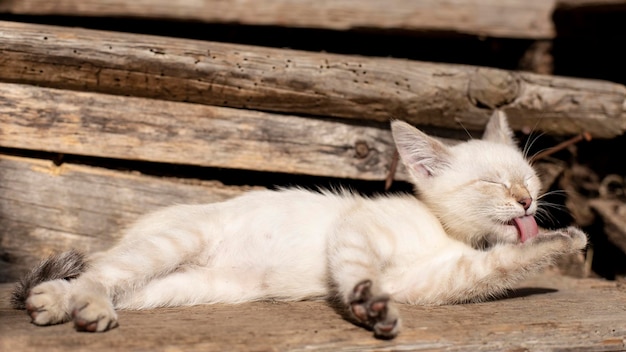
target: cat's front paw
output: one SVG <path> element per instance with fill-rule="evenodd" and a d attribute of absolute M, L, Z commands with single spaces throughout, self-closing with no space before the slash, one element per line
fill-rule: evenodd
<path fill-rule="evenodd" d="M 388 339 L 393 338 L 398 334 L 400 327 L 400 319 L 396 308 L 390 301 L 390 297 L 385 294 L 374 295 L 372 292 L 372 281 L 368 280 L 364 280 L 355 286 L 350 297 L 350 310 L 354 317 L 361 323 L 373 329 L 375 336 L 381 338 Z"/>
<path fill-rule="evenodd" d="M 110 300 L 105 296 L 94 294 L 89 295 L 84 294 L 74 298 L 72 314 L 76 331 L 95 332 L 104 332 L 112 329 L 118 326 L 117 315 Z"/>
<path fill-rule="evenodd" d="M 588 240 L 586 234 L 578 228 L 570 226 L 570 227 L 565 228 L 544 233 L 534 238 L 532 242 L 536 244 L 543 243 L 548 243 L 558 245 L 562 252 L 575 252 L 584 249 L 587 245 Z"/>
<path fill-rule="evenodd" d="M 69 289 L 69 281 L 61 279 L 44 282 L 34 287 L 30 290 L 29 295 L 25 303 L 26 310 L 33 324 L 42 326 L 63 323 L 69 321 L 70 317 L 68 306 L 68 300 L 67 293 Z"/>
<path fill-rule="evenodd" d="M 588 242 L 588 238 L 587 234 L 580 229 L 576 227 L 570 226 L 565 229 L 566 234 L 572 239 L 573 243 L 573 248 L 575 251 L 582 250 L 586 248 Z"/>

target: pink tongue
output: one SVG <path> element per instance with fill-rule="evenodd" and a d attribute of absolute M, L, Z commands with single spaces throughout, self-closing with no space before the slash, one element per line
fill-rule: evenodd
<path fill-rule="evenodd" d="M 536 222 L 533 216 L 524 216 L 517 218 L 513 219 L 519 233 L 521 242 L 523 243 L 529 239 L 536 237 L 538 234 L 538 227 Z"/>

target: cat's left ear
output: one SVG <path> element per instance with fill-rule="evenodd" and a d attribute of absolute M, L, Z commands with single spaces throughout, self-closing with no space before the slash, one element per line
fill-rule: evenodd
<path fill-rule="evenodd" d="M 486 126 L 482 139 L 488 141 L 503 144 L 509 145 L 517 148 L 518 146 L 513 133 L 508 124 L 506 115 L 503 111 L 499 110 L 495 110 L 489 120 Z"/>
<path fill-rule="evenodd" d="M 444 144 L 433 138 L 407 123 L 395 119 L 391 124 L 393 138 L 400 157 L 412 176 L 418 181 L 433 176 L 437 175 L 449 165 L 449 161 L 451 157 L 450 152 Z"/>

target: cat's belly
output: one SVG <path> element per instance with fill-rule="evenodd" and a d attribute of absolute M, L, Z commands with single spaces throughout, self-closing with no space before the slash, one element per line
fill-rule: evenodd
<path fill-rule="evenodd" d="M 328 289 L 324 265 L 316 265 L 305 268 L 300 265 L 274 267 L 265 265 L 251 266 L 238 265 L 226 267 L 200 267 L 196 266 L 182 267 L 180 270 L 162 277 L 154 278 L 145 285 L 118 297 L 116 301 L 116 308 L 129 309 L 144 309 L 168 306 L 181 306 L 217 303 L 238 303 L 265 299 L 298 300 L 311 299 L 325 297 Z"/>
<path fill-rule="evenodd" d="M 202 270 L 218 289 L 220 302 L 244 301 L 273 298 L 291 300 L 298 300 L 324 296 L 328 290 L 327 269 L 325 257 L 325 247 L 322 241 L 308 241 L 304 243 L 296 244 L 287 242 L 267 248 L 256 247 L 255 253 L 242 253 L 240 257 L 234 256 L 213 262 L 211 266 Z"/>

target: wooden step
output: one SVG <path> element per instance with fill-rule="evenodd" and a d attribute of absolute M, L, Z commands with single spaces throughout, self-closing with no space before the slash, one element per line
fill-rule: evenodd
<path fill-rule="evenodd" d="M 40 260 L 54 253 L 74 248 L 88 252 L 108 249 L 121 234 L 122 229 L 147 212 L 166 206 L 184 203 L 195 204 L 221 201 L 235 196 L 252 187 L 225 186 L 216 181 L 188 181 L 171 178 L 156 177 L 95 167 L 67 164 L 56 166 L 50 161 L 0 155 L 0 228 L 1 252 L 0 269 L 0 282 L 8 282 L 16 280 Z"/>
<path fill-rule="evenodd" d="M 255 0 L 210 0 L 192 1 L 138 0 L 130 2 L 122 0 L 60 0 L 53 3 L 45 0 L 5 0 L 0 3 L 0 12 L 16 14 L 142 18 L 217 23 L 228 23 L 341 30 L 356 29 L 400 30 L 408 32 L 431 31 L 444 31 L 486 36 L 521 38 L 552 38 L 555 34 L 551 19 L 555 0 L 459 0 L 455 1 L 423 0 L 419 1 L 409 0 L 328 0 L 309 2 L 298 0 L 268 0 L 261 5 Z"/>
<path fill-rule="evenodd" d="M 212 106 L 46 88 L 17 84 L 0 84 L 0 146 L 5 147 L 110 158 L 261 171 L 266 171 L 369 180 L 383 180 L 387 175 L 395 149 L 387 123 L 380 127 L 349 124 L 333 121 Z M 396 179 L 407 179 L 401 169 Z"/>
<path fill-rule="evenodd" d="M 23 311 L 11 310 L 5 300 L 0 302 L 0 348 L 4 351 L 109 351 L 113 350 L 202 351 L 437 351 L 445 352 L 478 351 L 623 351 L 626 347 L 626 312 L 623 308 L 626 303 L 626 290 L 615 283 L 594 279 L 580 280 L 546 275 L 521 285 L 508 298 L 485 303 L 434 307 L 400 305 L 399 310 L 404 319 L 402 332 L 396 339 L 389 341 L 374 340 L 371 333 L 342 319 L 338 313 L 324 302 L 260 302 L 235 305 L 208 305 L 192 307 L 159 309 L 146 311 L 123 311 L 119 313 L 120 326 L 114 330 L 100 334 L 78 333 L 68 324 L 42 328 L 29 323 L 29 318 Z M 11 285 L 0 285 L 0 297 L 8 297 Z"/>
<path fill-rule="evenodd" d="M 558 77 L 461 65 L 439 64 L 397 59 L 340 55 L 141 35 L 7 22 L 0 22 L 0 50 L 3 54 L 0 69 L 0 81 L 32 84 L 41 86 L 161 99 L 301 115 L 369 120 L 386 122 L 391 118 L 403 119 L 416 124 L 459 129 L 482 130 L 493 108 L 499 107 L 507 113 L 514 128 L 538 129 L 550 134 L 572 135 L 587 131 L 595 138 L 612 138 L 626 131 L 625 86 L 608 82 Z"/>

